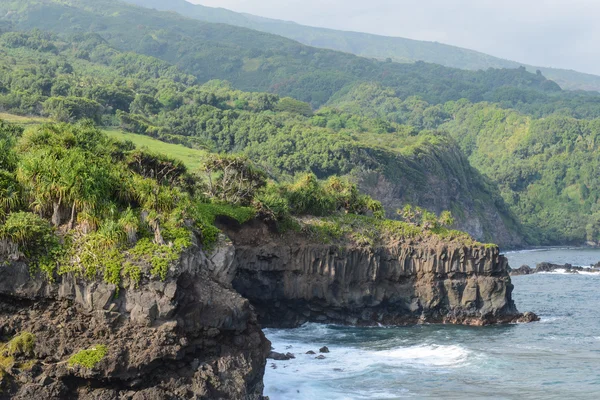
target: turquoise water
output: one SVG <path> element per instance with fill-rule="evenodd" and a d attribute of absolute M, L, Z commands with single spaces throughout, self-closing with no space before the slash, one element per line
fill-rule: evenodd
<path fill-rule="evenodd" d="M 475 399 L 486 398 L 511 399 L 600 399 L 600 275 L 575 275 L 555 273 L 513 277 L 515 287 L 514 298 L 520 311 L 534 311 L 543 318 L 540 323 L 485 327 L 466 327 L 427 325 L 389 328 L 357 328 L 312 324 L 291 330 L 264 330 L 276 351 L 294 353 L 297 359 L 288 361 L 269 361 L 265 378 L 265 392 L 272 400 L 315 399 L 392 399 L 415 398 Z M 554 249 L 507 253 L 512 267 L 544 261 L 589 265 L 600 261 L 600 250 Z M 331 350 L 324 360 L 317 360 L 314 355 L 303 354 L 309 350 L 317 351 L 324 344 Z"/>

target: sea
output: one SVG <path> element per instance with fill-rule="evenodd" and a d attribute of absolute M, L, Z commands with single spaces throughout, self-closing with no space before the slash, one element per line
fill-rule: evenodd
<path fill-rule="evenodd" d="M 420 325 L 404 327 L 382 327 L 360 328 L 308 323 L 296 329 L 266 329 L 265 333 L 276 352 L 292 352 L 297 358 L 287 361 L 268 360 L 265 376 L 265 395 L 274 400 L 407 399 L 600 399 L 600 274 L 571 274 L 557 272 L 513 277 L 514 290 L 513 297 L 520 311 L 533 311 L 541 317 L 541 322 L 501 326 L 471 327 L 440 325 Z M 544 262 L 587 266 L 600 262 L 600 249 L 580 248 L 544 248 L 506 253 L 512 267 L 517 268 L 525 264 L 535 268 L 535 263 Z M 327 346 L 331 352 L 324 354 L 325 359 L 316 359 L 322 346 Z M 317 355 L 304 354 L 312 349 Z"/>

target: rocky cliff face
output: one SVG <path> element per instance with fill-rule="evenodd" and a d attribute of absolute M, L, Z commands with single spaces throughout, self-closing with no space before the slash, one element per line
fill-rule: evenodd
<path fill-rule="evenodd" d="M 28 266 L 8 243 L 0 244 L 0 339 L 0 398 L 27 399 L 157 399 L 263 399 L 263 375 L 270 344 L 258 326 L 294 327 L 308 321 L 359 325 L 408 324 L 424 322 L 478 325 L 536 320 L 535 315 L 518 313 L 511 296 L 512 289 L 506 260 L 495 247 L 467 247 L 451 243 L 442 243 L 433 239 L 392 243 L 372 248 L 349 244 L 326 245 L 317 243 L 302 234 L 278 235 L 258 221 L 241 226 L 228 222 L 221 226 L 231 240 L 224 236 L 220 246 L 208 257 L 197 246 L 185 252 L 164 282 L 143 280 L 139 286 L 117 289 L 113 285 L 85 280 L 66 274 L 51 283 L 43 276 L 31 276 Z M 90 367 L 69 363 L 70 357 L 85 349 L 93 349 L 106 345 L 106 356 Z M 30 351 L 5 344 L 12 338 L 25 332 L 35 335 L 35 345 Z"/>
<path fill-rule="evenodd" d="M 276 327 L 294 327 L 308 321 L 357 325 L 396 324 L 409 324 L 422 322 L 479 325 L 534 320 L 535 316 L 518 312 L 511 296 L 513 288 L 508 272 L 508 263 L 496 247 L 469 247 L 432 241 L 428 243 L 397 243 L 375 248 L 317 244 L 300 240 L 296 237 L 273 239 L 266 228 L 257 225 L 252 229 L 227 231 L 233 241 L 228 258 L 228 273 L 237 291 L 252 302 L 256 308 L 263 326 Z"/>
<path fill-rule="evenodd" d="M 27 264 L 16 262 L 0 267 L 0 333 L 3 342 L 20 333 L 27 332 L 35 334 L 35 348 L 28 358 L 16 353 L 14 360 L 0 367 L 2 387 L 0 398 L 27 399 L 240 399 L 256 400 L 262 399 L 263 386 L 262 379 L 270 344 L 263 335 L 249 302 L 229 287 L 217 282 L 210 272 L 215 266 L 197 249 L 185 253 L 176 270 L 172 270 L 165 282 L 141 282 L 139 289 L 133 287 L 116 291 L 115 286 L 80 280 L 68 274 L 54 284 L 39 276 L 31 278 Z M 68 364 L 67 360 L 78 351 L 100 345 L 107 346 L 107 355 L 92 368 Z"/>
<path fill-rule="evenodd" d="M 374 171 L 359 173 L 357 177 L 361 190 L 382 202 L 389 216 L 393 217 L 398 209 L 407 204 L 417 205 L 439 214 L 446 209 L 452 211 L 456 229 L 467 232 L 479 241 L 496 243 L 502 247 L 520 247 L 527 244 L 516 217 L 511 214 L 503 200 L 498 194 L 498 187 L 473 168 L 454 141 L 447 141 L 440 145 L 426 147 L 416 154 L 384 158 L 383 153 L 377 156 L 384 159 L 385 171 Z"/>

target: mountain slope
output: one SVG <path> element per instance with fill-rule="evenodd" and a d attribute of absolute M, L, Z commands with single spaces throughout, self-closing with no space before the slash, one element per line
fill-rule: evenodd
<path fill-rule="evenodd" d="M 497 184 L 505 202 L 524 226 L 532 243 L 550 245 L 559 245 L 569 243 L 580 244 L 587 241 L 596 244 L 600 242 L 600 119 L 574 119 L 567 113 L 538 118 L 485 102 L 474 104 L 464 100 L 433 106 L 417 99 L 399 100 L 391 89 L 367 84 L 363 84 L 332 101 L 329 105 L 341 111 L 373 118 L 381 118 L 418 127 L 443 131 L 455 139 L 473 167 Z"/>
<path fill-rule="evenodd" d="M 337 176 L 347 177 L 359 184 L 362 189 L 382 202 L 389 216 L 396 216 L 396 210 L 409 203 L 437 212 L 450 209 L 456 217 L 456 226 L 468 231 L 481 240 L 497 242 L 507 247 L 525 244 L 519 226 L 497 193 L 497 188 L 473 169 L 454 140 L 441 135 L 375 119 L 325 109 L 313 114 L 308 104 L 267 93 L 252 93 L 235 90 L 227 83 L 215 81 L 199 86 L 195 79 L 163 61 L 134 53 L 123 53 L 111 47 L 96 35 L 88 34 L 68 41 L 55 35 L 34 31 L 29 33 L 9 32 L 0 35 L 0 111 L 47 115 L 67 122 L 89 117 L 105 124 L 120 124 L 122 129 L 167 141 L 224 153 L 245 155 L 270 173 L 271 177 L 280 181 L 291 180 L 297 174 L 311 173 L 322 179 Z M 274 193 L 275 199 L 280 200 L 280 194 Z"/>
<path fill-rule="evenodd" d="M 466 98 L 474 102 L 493 99 L 497 101 L 507 100 L 516 107 L 552 93 L 561 98 L 566 95 L 557 84 L 539 75 L 528 73 L 524 69 L 475 71 L 460 70 L 427 63 L 404 64 L 372 60 L 345 53 L 309 47 L 282 37 L 223 24 L 212 24 L 182 17 L 174 13 L 161 12 L 134 6 L 116 0 L 46 0 L 21 0 L 0 2 L 0 21 L 10 22 L 17 29 L 39 29 L 56 32 L 66 36 L 87 33 L 99 34 L 115 48 L 156 57 L 176 65 L 186 72 L 195 76 L 202 82 L 214 79 L 227 79 L 237 88 L 250 91 L 268 91 L 309 102 L 315 107 L 321 106 L 344 87 L 357 82 L 373 81 L 396 88 L 398 96 L 404 98 L 417 95 L 434 104 Z M 505 91 L 507 87 L 516 90 L 526 91 L 525 95 Z M 544 112 L 553 112 L 545 106 Z"/>
<path fill-rule="evenodd" d="M 174 11 L 186 16 L 204 21 L 234 25 L 283 36 L 307 45 L 352 53 L 360 56 L 376 58 L 381 60 L 390 59 L 397 62 L 408 62 L 423 61 L 461 69 L 475 70 L 493 68 L 517 68 L 524 65 L 530 73 L 539 70 L 548 78 L 558 83 L 563 89 L 600 91 L 600 76 L 570 70 L 532 66 L 496 57 L 472 50 L 439 43 L 361 33 L 306 26 L 290 22 L 260 17 L 243 13 L 238 13 L 224 9 L 191 4 L 184 0 L 124 0 L 130 3 L 159 10 Z"/>

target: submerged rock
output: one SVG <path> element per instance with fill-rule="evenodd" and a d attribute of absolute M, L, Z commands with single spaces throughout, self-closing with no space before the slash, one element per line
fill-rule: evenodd
<path fill-rule="evenodd" d="M 318 355 L 320 356 L 315 357 L 315 359 L 322 360 L 322 359 L 326 359 L 327 358 L 323 355 Z"/>

